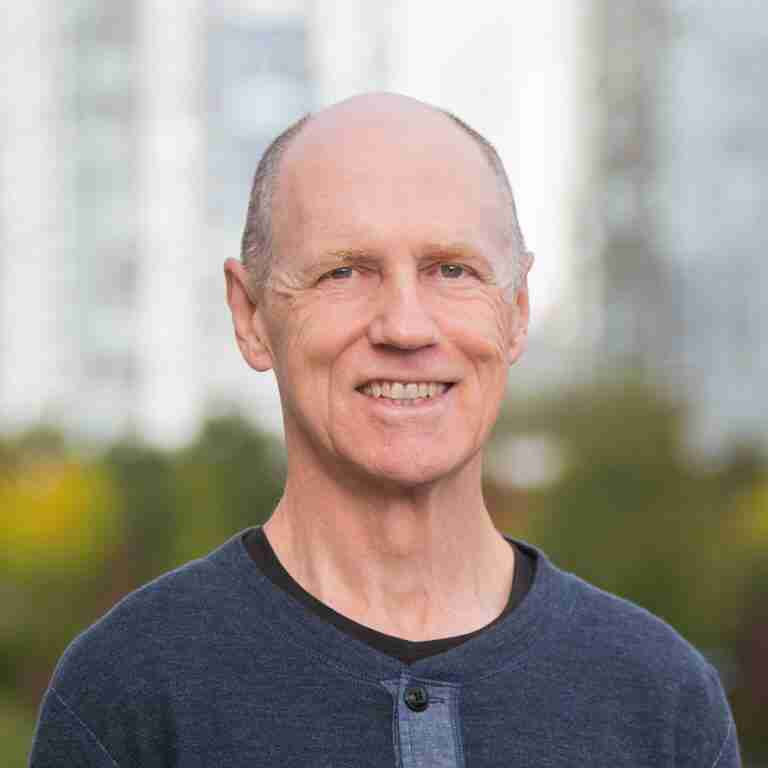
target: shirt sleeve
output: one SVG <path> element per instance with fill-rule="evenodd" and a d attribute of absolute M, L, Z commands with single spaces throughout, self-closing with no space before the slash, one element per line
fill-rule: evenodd
<path fill-rule="evenodd" d="M 113 759 L 97 737 L 70 707 L 54 688 L 49 688 L 43 701 L 30 755 L 29 768 L 61 768 L 67 766 L 73 768 L 119 768 L 118 763 Z"/>
<path fill-rule="evenodd" d="M 717 672 L 708 664 L 704 664 L 692 677 L 685 688 L 680 704 L 677 741 L 678 755 L 677 765 L 681 768 L 741 768 L 740 752 L 736 728 L 728 702 Z"/>

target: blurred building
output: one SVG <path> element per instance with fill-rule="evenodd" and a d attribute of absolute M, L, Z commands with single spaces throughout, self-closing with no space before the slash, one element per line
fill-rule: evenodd
<path fill-rule="evenodd" d="M 253 167 L 269 139 L 303 112 L 365 90 L 392 89 L 453 109 L 498 145 L 520 194 L 520 216 L 538 259 L 533 288 L 538 338 L 524 368 L 515 372 L 516 386 L 551 384 L 553 361 L 569 360 L 559 368 L 571 370 L 578 334 L 573 316 L 546 332 L 541 305 L 554 305 L 552 286 L 566 282 L 572 183 L 577 176 L 579 133 L 573 130 L 578 19 L 590 0 L 574 0 L 565 11 L 558 1 L 500 3 L 483 15 L 459 6 L 445 6 L 436 36 L 433 7 L 397 0 L 363 4 L 354 0 L 192 0 L 179 5 L 152 0 L 10 3 L 0 33 L 0 58 L 7 80 L 0 112 L 0 429 L 23 427 L 43 421 L 61 424 L 77 436 L 104 440 L 131 430 L 163 444 L 186 440 L 210 404 L 233 401 L 271 428 L 280 424 L 274 380 L 252 374 L 239 359 L 224 301 L 222 261 L 237 253 Z M 557 354 L 548 353 L 545 338 L 564 339 Z"/>
<path fill-rule="evenodd" d="M 237 253 L 254 164 L 270 139 L 335 86 L 377 82 L 383 25 L 360 26 L 360 4 L 344 1 L 327 10 L 303 0 L 195 0 L 179 4 L 150 0 L 50 2 L 33 0 L 6 5 L 0 36 L 0 62 L 6 77 L 0 120 L 0 428 L 17 428 L 43 421 L 61 424 L 80 437 L 105 439 L 133 430 L 161 443 L 187 439 L 212 401 L 238 401 L 247 409 L 276 411 L 271 381 L 260 399 L 237 354 L 224 302 L 223 259 Z M 358 47 L 330 45 L 327 30 L 347 28 Z M 360 66 L 361 51 L 373 51 L 365 66 Z M 261 413 L 262 421 L 275 422 L 275 413 Z M 211 302 L 212 291 L 223 300 Z"/>
<path fill-rule="evenodd" d="M 363 90 L 391 88 L 453 109 L 498 145 L 519 195 L 520 220 L 538 260 L 531 279 L 534 314 L 531 347 L 511 379 L 519 390 L 558 390 L 572 378 L 589 379 L 596 371 L 638 369 L 695 405 L 691 444 L 705 453 L 717 453 L 736 440 L 768 438 L 768 347 L 760 337 L 768 322 L 765 202 L 768 195 L 768 110 L 759 96 L 768 59 L 768 10 L 755 0 L 727 5 L 687 0 L 541 0 L 534 8 L 520 0 L 497 4 L 481 15 L 446 5 L 437 35 L 432 7 L 398 0 L 370 4 L 346 0 L 197 0 L 175 5 L 152 0 L 50 2 L 30 0 L 5 6 L 0 51 L 6 86 L 0 94 L 0 430 L 53 421 L 84 438 L 107 439 L 132 430 L 163 444 L 184 441 L 212 403 L 234 401 L 269 427 L 280 423 L 273 377 L 252 375 L 239 358 L 223 298 L 222 261 L 237 254 L 250 181 L 257 158 L 277 131 L 305 112 Z"/>
<path fill-rule="evenodd" d="M 687 0 L 595 0 L 593 35 L 596 128 L 593 139 L 595 167 L 589 217 L 598 223 L 604 317 L 596 358 L 609 361 L 614 368 L 637 367 L 673 393 L 689 399 L 693 408 L 691 443 L 696 452 L 715 456 L 737 441 L 768 442 L 768 346 L 763 338 L 768 325 L 768 258 L 768 218 L 763 214 L 768 204 L 768 110 L 764 97 L 764 73 L 768 63 L 768 7 L 749 0 L 728 4 Z"/>

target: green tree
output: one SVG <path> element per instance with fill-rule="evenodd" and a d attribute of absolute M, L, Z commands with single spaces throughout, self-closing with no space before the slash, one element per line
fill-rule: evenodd
<path fill-rule="evenodd" d="M 279 441 L 252 426 L 234 412 L 210 418 L 193 444 L 179 453 L 174 463 L 174 473 L 177 513 L 176 517 L 175 560 L 181 562 L 199 556 L 243 528 L 264 522 L 271 513 L 282 492 L 285 472 L 282 446 Z"/>

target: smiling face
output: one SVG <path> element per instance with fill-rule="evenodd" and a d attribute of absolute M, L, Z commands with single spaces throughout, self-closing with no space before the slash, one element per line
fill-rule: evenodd
<path fill-rule="evenodd" d="M 476 460 L 495 420 L 504 394 L 508 366 L 520 354 L 527 326 L 527 296 L 524 278 L 510 294 L 513 258 L 504 217 L 509 215 L 499 183 L 478 146 L 442 115 L 408 100 L 381 98 L 347 102 L 312 119 L 285 154 L 273 206 L 274 263 L 272 275 L 247 329 L 237 334 L 246 359 L 257 369 L 274 368 L 281 394 L 290 467 L 298 462 L 339 478 L 363 474 L 368 482 L 380 481 L 410 487 L 438 480 Z M 243 301 L 243 274 L 231 266 L 230 305 Z M 242 295 L 233 304 L 232 290 Z"/>

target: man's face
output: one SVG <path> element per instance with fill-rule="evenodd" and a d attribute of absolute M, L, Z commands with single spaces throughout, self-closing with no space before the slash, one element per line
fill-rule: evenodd
<path fill-rule="evenodd" d="M 274 210 L 275 265 L 259 311 L 263 339 L 280 387 L 290 457 L 339 473 L 411 487 L 439 479 L 476 460 L 494 422 L 504 394 L 508 365 L 520 353 L 527 320 L 527 295 L 509 288 L 512 258 L 503 223 L 508 214 L 498 183 L 477 146 L 440 115 L 421 115 L 408 124 L 409 136 L 392 140 L 393 125 L 354 125 L 335 130 L 310 125 L 285 154 Z"/>

